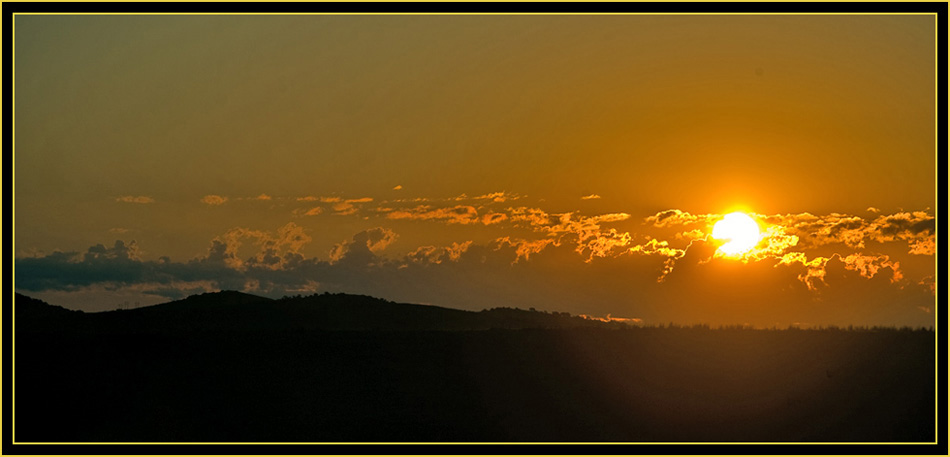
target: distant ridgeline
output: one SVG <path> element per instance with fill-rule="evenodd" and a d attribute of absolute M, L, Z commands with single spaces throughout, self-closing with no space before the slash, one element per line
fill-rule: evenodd
<path fill-rule="evenodd" d="M 502 308 L 475 312 L 396 303 L 364 296 L 330 294 L 274 300 L 236 292 L 220 292 L 138 309 L 93 313 L 71 311 L 20 295 L 15 299 L 15 440 L 31 442 L 843 442 L 928 442 L 935 439 L 935 340 L 933 331 L 749 330 L 739 327 L 712 330 L 705 327 L 638 327 L 557 313 Z"/>
<path fill-rule="evenodd" d="M 181 300 L 146 307 L 91 313 L 67 309 L 16 293 L 16 316 L 30 322 L 29 331 L 53 330 L 78 331 L 86 330 L 103 331 L 110 329 L 121 331 L 205 331 L 228 330 L 261 331 L 273 330 L 426 331 L 450 331 L 504 329 L 566 329 L 577 328 L 622 329 L 631 327 L 676 329 L 711 330 L 708 325 L 679 326 L 674 323 L 644 326 L 636 319 L 593 318 L 583 315 L 502 307 L 487 309 L 478 312 L 427 305 L 397 303 L 369 296 L 338 293 L 328 293 L 272 299 L 235 291 L 222 291 L 189 296 Z M 899 329 L 884 327 L 842 328 L 831 326 L 820 330 L 886 331 Z M 751 329 L 745 325 L 719 326 L 719 330 Z M 904 327 L 901 331 L 928 331 Z M 798 330 L 797 326 L 790 326 L 788 330 Z"/>
<path fill-rule="evenodd" d="M 190 296 L 182 300 L 140 308 L 92 313 L 67 310 L 17 293 L 17 318 L 24 316 L 32 330 L 67 325 L 70 330 L 94 329 L 99 332 L 111 328 L 124 331 L 199 330 L 239 330 L 256 331 L 279 330 L 368 330 L 395 331 L 399 330 L 434 331 L 542 328 L 619 328 L 625 326 L 623 322 L 593 319 L 557 312 L 553 313 L 512 308 L 497 308 L 476 312 L 425 305 L 403 304 L 367 296 L 329 293 L 272 299 L 234 291 L 224 291 Z"/>

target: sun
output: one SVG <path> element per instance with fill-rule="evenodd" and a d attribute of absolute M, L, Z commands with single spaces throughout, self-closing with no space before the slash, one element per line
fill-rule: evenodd
<path fill-rule="evenodd" d="M 744 213 L 740 212 L 734 212 L 724 216 L 724 218 L 714 224 L 712 234 L 713 238 L 727 241 L 718 249 L 723 253 L 730 256 L 737 256 L 752 250 L 761 238 L 759 226 L 751 217 Z"/>

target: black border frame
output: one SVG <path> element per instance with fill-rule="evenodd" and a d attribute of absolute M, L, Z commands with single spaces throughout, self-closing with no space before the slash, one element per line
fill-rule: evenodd
<path fill-rule="evenodd" d="M 13 122 L 13 18 L 15 13 L 123 13 L 138 14 L 161 13 L 450 13 L 469 14 L 492 13 L 809 13 L 935 13 L 937 17 L 937 73 L 938 127 L 947 125 L 947 3 L 926 2 L 904 3 L 834 3 L 814 2 L 792 3 L 510 3 L 391 3 L 377 2 L 355 3 L 76 3 L 55 2 L 43 3 L 3 2 L 3 23 L 4 178 L 3 182 L 4 246 L 12 246 L 13 186 L 8 167 L 13 156 L 12 126 Z M 10 401 L 3 402 L 3 454 L 50 455 L 80 454 L 111 455 L 160 454 L 380 454 L 413 455 L 470 454 L 737 454 L 755 455 L 768 454 L 791 455 L 799 454 L 924 455 L 947 455 L 947 335 L 947 323 L 946 290 L 938 288 L 936 298 L 941 320 L 938 324 L 937 444 L 752 444 L 730 443 L 719 444 L 683 443 L 661 444 L 428 444 L 418 443 L 396 444 L 113 444 L 13 444 L 12 433 L 13 416 Z M 12 399 L 12 291 L 5 287 L 2 327 L 3 399 Z M 947 135 L 945 129 L 938 137 L 937 169 L 941 178 L 947 178 Z M 947 267 L 946 218 L 938 218 L 937 229 L 941 248 L 937 253 L 938 264 Z M 12 255 L 7 249 L 2 280 L 8 285 L 14 284 Z M 946 202 L 938 197 L 937 208 L 941 215 L 946 215 Z"/>

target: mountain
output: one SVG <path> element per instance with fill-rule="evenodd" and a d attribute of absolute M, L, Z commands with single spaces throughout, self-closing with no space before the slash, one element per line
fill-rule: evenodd
<path fill-rule="evenodd" d="M 83 314 L 82 311 L 71 310 L 58 306 L 49 304 L 43 301 L 20 294 L 16 292 L 15 299 L 17 306 L 17 311 L 25 311 L 29 313 L 29 318 L 44 319 L 66 319 Z M 19 313 L 16 317 L 20 317 Z"/>
<path fill-rule="evenodd" d="M 366 296 L 329 294 L 275 300 L 226 290 L 139 309 L 92 313 L 74 312 L 22 296 L 16 296 L 15 395 L 16 440 L 34 442 L 606 442 L 930 442 L 936 438 L 936 343 L 934 331 L 884 330 L 761 330 L 659 327 L 630 327 L 557 313 L 502 308 L 477 312 L 397 303 Z"/>
<path fill-rule="evenodd" d="M 426 305 L 399 303 L 362 295 L 338 294 L 324 294 L 301 297 L 287 297 L 276 300 L 234 291 L 222 291 L 191 296 L 185 299 L 141 308 L 94 313 L 74 312 L 17 294 L 17 308 L 26 310 L 26 320 L 44 321 L 57 327 L 69 322 L 72 328 L 85 328 L 99 332 L 110 329 L 123 332 L 158 331 L 218 331 L 222 330 L 261 331 L 311 330 L 356 331 L 454 331 L 471 330 L 592 327 L 601 328 L 616 328 L 625 324 L 590 320 L 569 314 L 507 308 L 498 308 L 476 312 Z"/>

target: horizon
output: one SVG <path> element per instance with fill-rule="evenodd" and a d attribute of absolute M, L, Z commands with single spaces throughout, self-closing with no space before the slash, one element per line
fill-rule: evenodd
<path fill-rule="evenodd" d="M 937 306 L 937 76 L 935 15 L 593 16 L 425 16 L 124 16 L 15 15 L 16 149 L 14 291 L 74 310 L 103 311 L 126 303 L 159 304 L 204 292 L 231 290 L 272 298 L 286 295 L 343 292 L 463 310 L 508 306 L 640 319 L 647 325 L 676 324 L 936 327 Z M 753 223 L 718 236 L 716 226 L 738 212 Z"/>
<path fill-rule="evenodd" d="M 573 318 L 609 323 L 618 323 L 630 328 L 730 330 L 787 330 L 874 331 L 882 330 L 891 331 L 934 331 L 934 326 L 860 326 L 850 325 L 846 326 L 792 323 L 783 328 L 775 326 L 767 327 L 741 323 L 721 324 L 714 326 L 704 323 L 682 324 L 673 322 L 645 324 L 641 320 L 608 315 L 604 316 L 595 316 L 583 314 L 573 314 L 557 310 L 526 308 L 515 306 L 504 306 L 485 308 L 479 310 L 454 308 L 422 303 L 411 303 L 397 302 L 380 297 L 342 292 L 317 292 L 307 295 L 287 295 L 277 298 L 268 297 L 235 290 L 221 290 L 199 293 L 175 300 L 149 305 L 129 307 L 127 303 L 117 308 L 94 311 L 86 311 L 68 308 L 17 292 L 15 295 L 57 307 L 86 314 L 96 314 L 145 309 L 188 300 L 197 297 L 235 293 L 275 302 L 280 302 L 334 296 L 367 298 L 393 305 L 405 305 L 436 308 L 473 313 L 489 312 L 499 310 L 511 310 L 550 315 L 564 315 Z"/>

